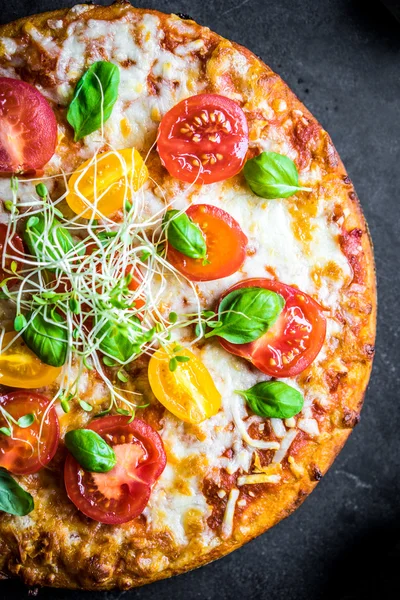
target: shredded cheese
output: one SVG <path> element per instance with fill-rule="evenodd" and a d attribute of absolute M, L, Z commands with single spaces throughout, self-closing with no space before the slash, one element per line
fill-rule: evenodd
<path fill-rule="evenodd" d="M 272 449 L 279 450 L 279 443 L 275 442 L 260 440 L 256 440 L 250 437 L 245 424 L 240 416 L 239 411 L 239 407 L 238 402 L 234 400 L 232 407 L 232 416 L 236 427 L 240 433 L 244 441 L 250 446 L 254 448 L 265 449 Z"/>
<path fill-rule="evenodd" d="M 233 522 L 236 503 L 238 499 L 239 495 L 239 491 L 237 488 L 233 488 L 230 492 L 222 523 L 221 537 L 224 539 L 227 539 L 231 537 L 233 530 Z"/>
<path fill-rule="evenodd" d="M 284 437 L 286 433 L 286 429 L 281 418 L 271 418 L 270 423 L 271 421 L 271 426 L 275 435 L 279 438 L 283 438 Z"/>
<path fill-rule="evenodd" d="M 269 475 L 265 473 L 253 473 L 253 474 L 241 476 L 237 480 L 237 485 L 240 486 L 251 484 L 268 483 L 273 483 L 273 484 L 277 483 L 281 480 L 281 476 L 277 474 L 273 474 Z"/>
<path fill-rule="evenodd" d="M 279 463 L 282 461 L 299 431 L 295 429 L 290 429 L 282 440 L 280 447 L 276 452 L 273 459 L 272 463 Z"/>

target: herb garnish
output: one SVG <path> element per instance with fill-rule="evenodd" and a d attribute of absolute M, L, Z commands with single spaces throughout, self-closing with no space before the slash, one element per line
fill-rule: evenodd
<path fill-rule="evenodd" d="M 289 157 L 273 152 L 262 152 L 260 155 L 248 160 L 245 164 L 243 171 L 245 177 L 252 191 L 257 195 L 267 199 L 286 198 L 291 196 L 299 191 L 311 191 L 310 188 L 299 186 L 298 173 L 295 163 Z"/>

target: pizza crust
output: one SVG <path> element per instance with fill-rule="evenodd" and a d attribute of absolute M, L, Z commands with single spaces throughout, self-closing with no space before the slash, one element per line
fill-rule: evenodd
<path fill-rule="evenodd" d="M 342 229 L 338 241 L 351 266 L 352 280 L 341 290 L 340 309 L 343 328 L 336 349 L 328 354 L 317 369 L 312 366 L 298 377 L 299 384 L 307 386 L 307 378 L 319 378 L 330 390 L 332 406 L 322 419 L 329 421 L 329 432 L 316 442 L 303 431 L 291 448 L 293 463 L 284 462 L 285 480 L 282 484 L 261 484 L 240 486 L 241 498 L 247 501 L 239 507 L 233 495 L 234 519 L 224 527 L 231 534 L 224 539 L 223 521 L 231 493 L 218 497 L 204 485 L 203 490 L 212 510 L 208 524 L 217 537 L 211 537 L 209 547 L 198 539 L 199 522 L 195 513 L 187 528 L 193 532 L 186 546 L 179 545 L 168 530 L 149 536 L 146 531 L 146 516 L 139 517 L 131 529 L 129 524 L 116 528 L 94 522 L 80 514 L 65 496 L 62 472 L 64 452 L 62 447 L 50 467 L 39 474 L 21 478 L 22 483 L 35 497 L 38 515 L 36 524 L 30 516 L 19 518 L 0 513 L 0 569 L 3 577 L 20 576 L 27 584 L 99 590 L 137 586 L 189 570 L 221 557 L 262 533 L 295 510 L 315 487 L 343 446 L 353 427 L 357 424 L 372 364 L 376 314 L 376 285 L 371 241 L 357 196 L 329 136 L 279 77 L 249 50 L 227 40 L 192 22 L 188 22 L 204 43 L 202 62 L 207 90 L 225 94 L 234 99 L 243 93 L 251 99 L 245 107 L 250 116 L 250 127 L 254 150 L 260 140 L 266 139 L 274 118 L 282 128 L 281 114 L 287 115 L 284 126 L 289 130 L 296 163 L 301 173 L 311 163 L 320 174 L 317 194 L 327 198 L 337 198 L 330 218 Z M 113 20 L 125 15 L 150 14 L 158 17 L 167 35 L 164 43 L 176 48 L 187 41 L 183 32 L 179 38 L 171 28 L 170 17 L 159 12 L 132 8 L 126 1 L 108 7 L 86 6 L 73 10 L 65 9 L 31 17 L 0 27 L 0 37 L 19 39 L 29 47 L 32 42 L 27 33 L 32 26 L 40 32 L 49 31 L 49 23 L 57 29 L 57 22 L 91 19 Z M 293 202 L 292 217 L 305 232 L 302 244 L 312 243 L 313 232 L 304 218 L 305 212 L 312 221 L 314 207 L 312 197 L 299 194 Z M 53 64 L 36 69 L 29 65 L 20 70 L 20 76 L 39 86 L 51 87 Z M 257 114 L 257 104 L 263 102 L 275 111 L 271 122 Z M 146 417 L 158 426 L 162 415 L 154 406 Z M 7 65 L 7 50 L 0 45 L 0 68 Z M 65 122 L 65 110 L 60 106 L 56 110 L 58 119 Z M 130 532 L 128 545 L 124 536 L 128 527 Z M 65 553 L 65 542 L 68 537 L 69 551 Z M 316 281 L 324 275 L 316 272 Z"/>

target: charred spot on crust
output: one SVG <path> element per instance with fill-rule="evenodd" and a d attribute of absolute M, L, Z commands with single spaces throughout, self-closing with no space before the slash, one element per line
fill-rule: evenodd
<path fill-rule="evenodd" d="M 374 358 L 375 350 L 375 346 L 371 344 L 365 344 L 364 347 L 364 351 L 368 358 L 372 360 L 373 356 Z"/>
<path fill-rule="evenodd" d="M 185 20 L 193 20 L 193 18 L 189 15 L 186 13 L 182 13 L 181 12 L 177 13 L 177 15 L 180 19 Z"/>
<path fill-rule="evenodd" d="M 321 471 L 317 465 L 314 464 L 310 466 L 310 479 L 314 481 L 319 481 L 322 479 L 323 475 Z"/>
<path fill-rule="evenodd" d="M 360 414 L 356 411 L 346 408 L 345 407 L 343 414 L 343 424 L 345 428 L 353 428 L 359 423 L 360 419 Z"/>

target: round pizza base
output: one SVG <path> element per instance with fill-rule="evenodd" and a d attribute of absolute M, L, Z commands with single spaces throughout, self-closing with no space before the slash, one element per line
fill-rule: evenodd
<path fill-rule="evenodd" d="M 300 171 L 307 162 L 317 164 L 323 175 L 318 194 L 335 195 L 337 213 L 331 217 L 340 222 L 342 232 L 339 241 L 353 271 L 353 280 L 342 292 L 340 307 L 350 316 L 343 324 L 343 331 L 337 348 L 330 358 L 326 370 L 334 406 L 327 416 L 331 424 L 331 432 L 318 442 L 306 444 L 301 455 L 302 473 L 284 485 L 272 488 L 269 484 L 253 486 L 256 498 L 236 516 L 232 535 L 207 548 L 197 543 L 195 534 L 188 545 L 178 549 L 167 533 L 153 537 L 151 549 L 146 544 L 146 534 L 138 532 L 129 549 L 118 541 L 120 534 L 114 536 L 113 527 L 96 523 L 80 515 L 66 498 L 62 475 L 63 448 L 58 463 L 58 470 L 43 471 L 36 475 L 19 478 L 35 492 L 37 505 L 46 496 L 47 513 L 41 515 L 42 522 L 33 536 L 31 527 L 28 536 L 24 532 L 23 519 L 0 514 L 0 570 L 3 577 L 19 576 L 29 585 L 48 585 L 58 587 L 104 590 L 116 587 L 126 589 L 187 571 L 221 557 L 262 533 L 295 510 L 304 500 L 327 470 L 357 423 L 372 365 L 376 312 L 375 279 L 372 249 L 367 227 L 354 189 L 328 135 L 281 79 L 250 51 L 217 35 L 191 21 L 187 21 L 190 31 L 177 37 L 175 47 L 199 39 L 205 41 L 206 51 L 202 58 L 207 86 L 215 92 L 234 96 L 236 92 L 247 94 L 250 89 L 278 112 L 285 102 L 285 111 L 292 117 L 298 113 L 300 119 L 289 126 L 298 157 L 296 162 Z M 48 24 L 63 21 L 63 27 L 72 21 L 129 19 L 148 14 L 157 17 L 172 49 L 174 41 L 173 24 L 178 17 L 133 8 L 124 2 L 108 7 L 87 6 L 83 11 L 59 10 L 31 17 L 0 27 L 0 37 L 23 39 L 28 54 L 33 43 L 30 37 L 31 27 L 44 34 L 53 33 Z M 81 546 L 64 554 L 58 531 L 64 530 L 67 522 L 70 536 L 88 534 L 92 543 L 90 556 L 84 551 L 85 542 L 77 542 Z M 20 76 L 45 87 L 47 78 L 50 83 L 55 65 L 42 65 L 37 74 L 30 68 Z M 211 83 L 207 66 L 211 58 L 219 76 Z M 312 214 L 312 206 L 303 198 L 301 208 L 307 214 Z M 0 66 L 5 67 L 8 62 L 0 45 Z M 346 368 L 341 372 L 331 367 L 337 359 Z M 141 559 L 141 555 L 153 557 L 147 567 Z M 301 119 L 305 119 L 307 126 L 301 129 Z M 59 113 L 65 121 L 65 110 Z"/>

